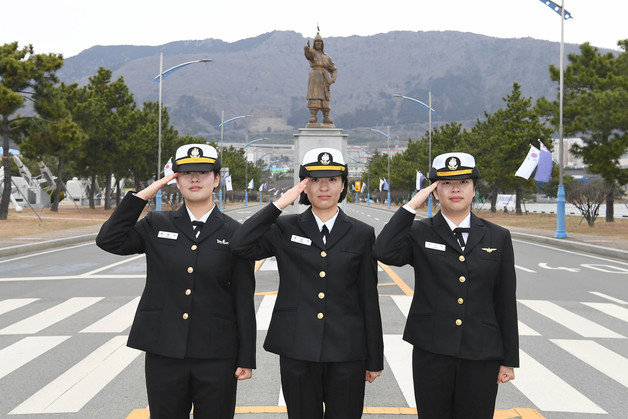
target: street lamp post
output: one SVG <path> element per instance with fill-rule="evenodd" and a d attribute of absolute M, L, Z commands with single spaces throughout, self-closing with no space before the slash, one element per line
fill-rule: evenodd
<path fill-rule="evenodd" d="M 262 137 L 249 142 L 243 148 L 245 152 L 244 154 L 245 160 L 245 206 L 248 206 L 248 160 L 246 154 L 246 148 L 255 143 L 263 140 L 267 140 L 269 138 Z"/>
<path fill-rule="evenodd" d="M 223 147 L 224 149 L 223 142 L 223 136 L 224 126 L 229 124 L 239 119 L 250 117 L 252 115 L 242 115 L 231 118 L 225 121 L 224 118 L 224 109 L 221 114 L 221 124 L 219 125 L 220 131 L 220 159 L 222 164 Z M 223 210 L 223 193 L 222 191 L 224 187 L 220 186 L 219 191 L 219 210 Z M 224 184 L 221 177 L 221 182 L 224 186 Z"/>
<path fill-rule="evenodd" d="M 211 62 L 211 59 L 202 59 L 181 63 L 163 72 L 163 53 L 160 53 L 160 67 L 159 74 L 155 76 L 154 81 L 159 81 L 159 91 L 158 130 L 158 151 L 157 174 L 157 180 L 161 179 L 161 148 L 162 126 L 162 89 L 163 79 L 169 74 L 181 68 L 191 64 Z M 161 206 L 162 200 L 161 189 L 157 191 L 156 200 L 156 210 L 161 212 Z"/>
<path fill-rule="evenodd" d="M 417 104 L 428 111 L 429 130 L 428 155 L 428 162 L 427 173 L 429 173 L 430 166 L 432 162 L 431 155 L 432 129 L 432 121 L 431 119 L 432 115 L 435 111 L 431 105 L 431 90 L 428 93 L 428 103 L 427 105 L 421 101 L 415 98 L 398 94 L 394 94 L 393 97 L 399 97 L 408 100 Z M 428 212 L 427 216 L 432 218 L 432 192 L 428 197 Z"/>
<path fill-rule="evenodd" d="M 368 170 L 368 165 L 367 167 L 367 205 L 370 206 L 370 170 Z M 358 148 L 366 153 L 368 154 L 366 155 L 371 155 L 371 153 L 367 150 L 361 147 L 358 147 Z"/>
<path fill-rule="evenodd" d="M 389 126 L 387 126 L 387 130 L 388 134 L 386 134 L 379 130 L 371 128 L 369 128 L 369 130 L 377 133 L 387 138 L 387 146 L 388 150 L 387 153 L 388 159 L 387 157 L 388 167 L 388 176 L 387 183 L 388 181 L 387 206 L 389 210 L 391 207 L 391 198 L 390 191 L 391 187 L 390 170 L 390 143 Z"/>

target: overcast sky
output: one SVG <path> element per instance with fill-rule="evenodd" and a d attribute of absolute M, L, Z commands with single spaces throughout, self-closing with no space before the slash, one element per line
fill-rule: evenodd
<path fill-rule="evenodd" d="M 323 37 L 359 35 L 369 35 L 397 30 L 422 31 L 438 31 L 453 30 L 506 38 L 528 37 L 560 42 L 560 17 L 538 0 L 338 0 L 334 1 L 298 0 L 152 0 L 108 0 L 101 2 L 85 0 L 4 0 L 1 5 L 0 43 L 19 41 L 20 45 L 32 43 L 37 53 L 55 52 L 70 57 L 94 45 L 158 45 L 174 41 L 216 38 L 231 42 L 276 30 L 292 30 L 313 38 L 318 22 Z M 578 44 L 588 42 L 599 47 L 617 49 L 617 41 L 628 37 L 628 0 L 565 0 L 565 9 L 575 17 L 565 22 L 565 42 Z"/>

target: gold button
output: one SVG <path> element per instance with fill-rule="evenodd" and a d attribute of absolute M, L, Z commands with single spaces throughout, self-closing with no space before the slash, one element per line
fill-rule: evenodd
<path fill-rule="evenodd" d="M 185 294 L 189 296 L 191 293 L 191 289 L 186 289 Z"/>
<path fill-rule="evenodd" d="M 191 250 L 193 251 L 197 249 L 197 245 L 195 244 L 191 246 Z"/>
<path fill-rule="evenodd" d="M 456 319 L 455 323 L 457 326 L 461 326 L 462 324 L 462 320 L 460 319 Z"/>
<path fill-rule="evenodd" d="M 460 276 L 459 279 L 460 282 L 463 283 L 467 280 L 466 279 L 465 276 Z"/>
<path fill-rule="evenodd" d="M 318 313 L 317 316 L 318 319 L 322 319 L 324 317 L 323 313 Z"/>
<path fill-rule="evenodd" d="M 188 313 L 183 313 L 182 318 L 184 319 L 188 319 L 189 316 Z"/>
<path fill-rule="evenodd" d="M 465 257 L 462 255 L 460 255 L 459 258 L 460 261 L 463 262 L 465 261 Z"/>
<path fill-rule="evenodd" d="M 327 275 L 326 274 L 325 271 L 321 271 L 319 274 L 320 277 L 323 278 Z"/>
<path fill-rule="evenodd" d="M 463 304 L 464 302 L 463 298 L 458 298 L 457 302 L 459 303 L 457 304 Z"/>
<path fill-rule="evenodd" d="M 320 255 L 322 256 L 320 257 L 324 257 L 323 258 L 327 256 L 327 253 L 325 251 L 321 251 Z"/>
<path fill-rule="evenodd" d="M 188 273 L 193 273 L 194 270 L 193 267 L 188 267 L 187 270 Z"/>
<path fill-rule="evenodd" d="M 319 300 L 320 299 L 323 299 L 325 296 L 326 295 L 322 292 L 321 291 L 318 295 Z"/>

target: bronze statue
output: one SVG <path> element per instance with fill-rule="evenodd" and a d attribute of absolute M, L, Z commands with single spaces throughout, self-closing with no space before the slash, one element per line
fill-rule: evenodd
<path fill-rule="evenodd" d="M 311 115 L 308 126 L 312 126 L 317 123 L 317 113 L 320 109 L 323 114 L 323 124 L 333 126 L 333 120 L 329 117 L 330 107 L 330 85 L 335 82 L 337 74 L 337 70 L 331 57 L 324 53 L 324 44 L 321 36 L 318 31 L 311 48 L 308 40 L 307 44 L 304 48 L 304 53 L 310 64 L 311 69 L 309 74 L 307 95 L 308 105 Z"/>

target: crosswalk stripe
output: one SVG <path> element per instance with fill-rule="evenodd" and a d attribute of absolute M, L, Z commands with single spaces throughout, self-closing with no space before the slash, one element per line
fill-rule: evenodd
<path fill-rule="evenodd" d="M 96 322 L 80 331 L 80 333 L 121 333 L 131 325 L 141 297 L 136 297 L 128 303 L 119 308 Z"/>
<path fill-rule="evenodd" d="M 112 268 L 131 261 L 137 260 L 137 259 L 145 257 L 145 255 L 144 254 L 140 254 L 111 264 L 104 266 L 82 274 L 84 276 L 89 276 Z"/>
<path fill-rule="evenodd" d="M 33 302 L 39 300 L 39 298 L 26 298 L 22 299 L 8 299 L 0 301 L 0 315 L 4 314 L 8 312 L 24 306 Z"/>
<path fill-rule="evenodd" d="M 23 334 L 31 334 L 36 333 L 74 314 L 90 306 L 103 299 L 105 297 L 76 297 L 68 299 L 64 302 L 18 322 L 6 327 L 0 331 L 0 335 Z"/>
<path fill-rule="evenodd" d="M 518 328 L 519 336 L 540 336 L 540 333 L 531 328 L 520 321 L 518 321 Z"/>
<path fill-rule="evenodd" d="M 0 350 L 0 359 L 3 359 L 0 363 L 0 378 L 2 378 L 68 339 L 71 336 L 39 336 L 37 337 L 27 337 L 7 347 Z"/>
<path fill-rule="evenodd" d="M 583 304 L 598 310 L 608 315 L 624 321 L 628 323 L 628 309 L 611 303 L 603 303 L 581 302 Z"/>
<path fill-rule="evenodd" d="M 277 263 L 276 259 L 273 257 L 266 259 L 259 269 L 259 271 L 276 271 L 278 270 Z"/>
<path fill-rule="evenodd" d="M 77 364 L 22 403 L 10 412 L 10 414 L 72 413 L 77 412 L 138 356 L 142 352 L 125 346 L 127 336 L 116 336 L 97 349 Z"/>
<path fill-rule="evenodd" d="M 626 305 L 628 305 L 628 302 L 611 296 L 605 294 L 600 292 L 593 291 L 589 291 L 589 293 L 593 294 L 602 298 L 604 298 L 619 304 Z"/>
<path fill-rule="evenodd" d="M 596 342 L 588 340 L 549 339 L 554 343 L 563 349 L 619 383 L 628 388 L 628 359 L 610 350 Z"/>
<path fill-rule="evenodd" d="M 533 310 L 566 327 L 584 337 L 591 338 L 623 338 L 625 337 L 615 332 L 574 313 L 567 310 L 552 302 L 543 300 L 517 300 Z"/>
<path fill-rule="evenodd" d="M 542 411 L 557 412 L 590 413 L 603 414 L 607 413 L 593 402 L 544 366 L 535 360 L 524 351 L 520 350 L 520 367 L 516 373 L 516 379 L 511 381 L 516 388 Z"/>
<path fill-rule="evenodd" d="M 274 306 L 276 301 L 277 295 L 265 295 L 262 300 L 258 309 L 256 315 L 257 330 L 261 330 L 263 331 L 268 330 Z"/>
<path fill-rule="evenodd" d="M 404 341 L 401 335 L 384 335 L 384 350 L 386 359 L 409 407 L 414 408 L 416 407 L 412 374 L 412 345 Z"/>
<path fill-rule="evenodd" d="M 391 297 L 399 309 L 406 318 L 408 317 L 409 312 L 412 301 L 413 296 L 400 295 L 396 295 Z"/>

